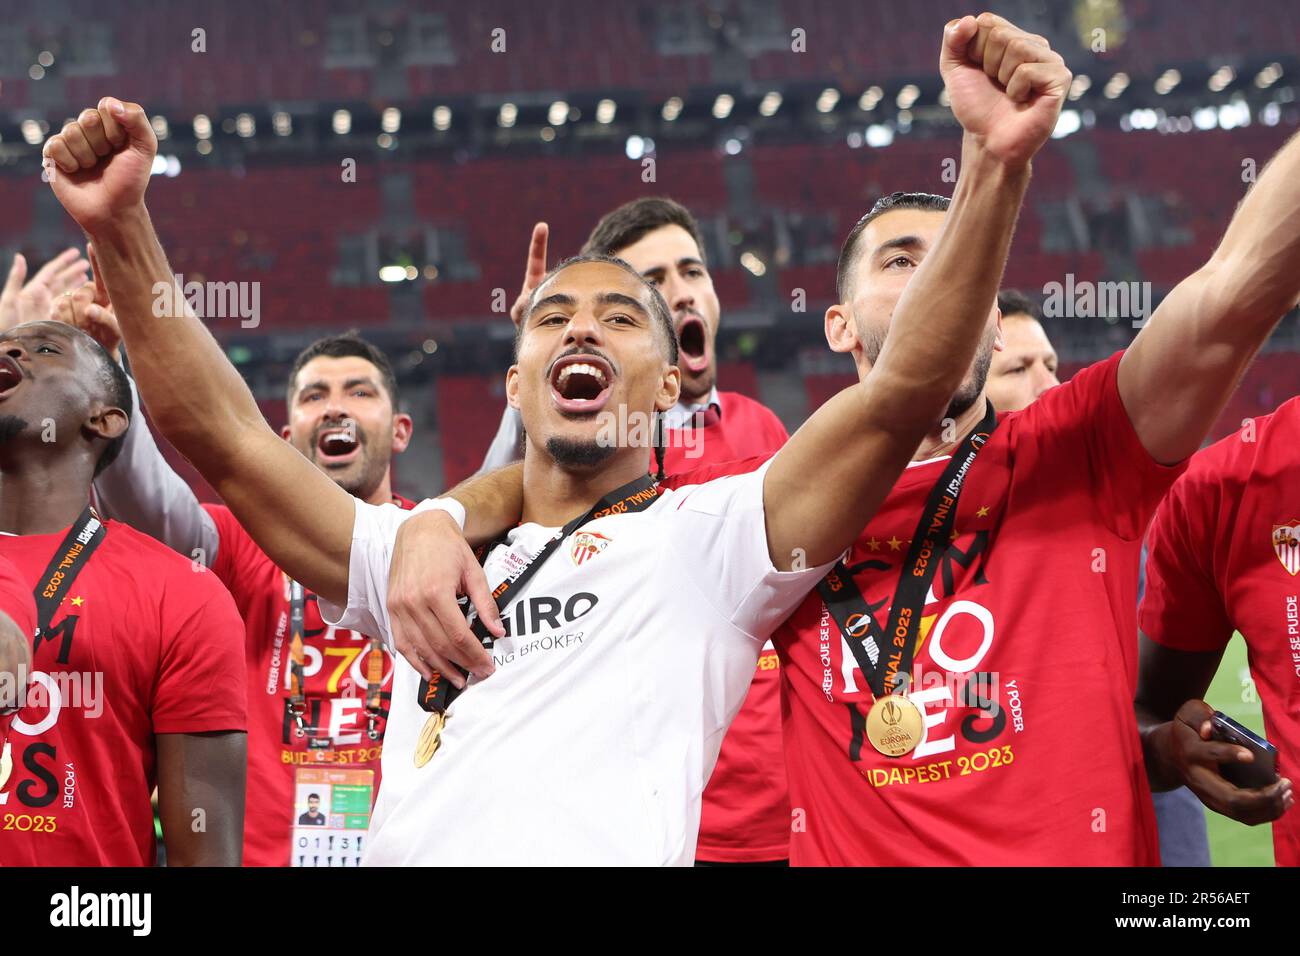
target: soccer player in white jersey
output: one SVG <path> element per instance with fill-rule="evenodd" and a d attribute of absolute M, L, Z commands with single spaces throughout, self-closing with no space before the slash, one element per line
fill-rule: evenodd
<path fill-rule="evenodd" d="M 521 500 L 498 499 L 491 477 L 435 507 L 459 517 L 472 541 L 521 511 L 525 522 L 487 554 L 487 580 L 508 594 L 499 620 L 471 568 L 467 591 L 496 639 L 489 662 L 476 661 L 468 683 L 410 634 L 395 687 L 384 761 L 385 779 L 370 836 L 370 863 L 691 863 L 703 788 L 729 720 L 742 701 L 763 641 L 846 547 L 886 494 L 963 379 L 988 323 L 1033 156 L 1053 128 L 1070 75 L 1058 56 L 1040 44 L 976 45 L 977 22 L 969 16 L 946 27 L 940 67 L 967 123 L 962 170 L 942 235 L 900 300 L 873 376 L 829 400 L 763 470 L 661 494 L 648 480 L 650 419 L 676 402 L 681 385 L 670 313 L 659 293 L 623 262 L 594 256 L 561 266 L 536 289 L 507 379 L 509 401 L 520 409 L 527 434 Z M 355 622 L 388 637 L 394 631 L 384 604 L 390 559 L 402 511 L 355 501 L 268 430 L 244 382 L 178 294 L 175 313 L 156 318 L 154 284 L 175 281 L 143 204 L 156 141 L 143 108 L 106 97 L 46 143 L 56 196 L 94 242 L 144 397 L 159 427 L 210 481 L 272 560 Z M 417 697 L 419 676 L 464 690 L 444 712 L 426 713 Z M 468 627 L 442 602 L 443 622 L 469 642 Z M 612 415 L 639 433 L 603 441 Z M 448 535 L 447 560 L 464 561 L 464 544 Z M 524 571 L 537 572 L 517 594 L 511 588 Z"/>

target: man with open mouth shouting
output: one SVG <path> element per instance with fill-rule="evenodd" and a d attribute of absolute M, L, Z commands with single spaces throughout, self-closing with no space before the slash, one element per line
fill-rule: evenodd
<path fill-rule="evenodd" d="M 738 459 L 772 455 L 789 439 L 785 427 L 771 410 L 742 394 L 718 390 L 716 343 L 721 307 L 706 262 L 699 226 L 689 210 L 669 198 L 643 197 L 618 207 L 600 219 L 581 251 L 623 258 L 660 291 L 671 310 L 679 347 L 681 394 L 676 406 L 663 413 L 665 474 L 670 475 Z M 711 864 L 772 863 L 788 859 L 790 813 L 781 740 L 778 659 L 774 647 L 763 647 L 750 690 L 729 729 L 704 795 L 697 859 Z M 498 467 L 519 456 L 523 429 L 518 411 L 508 407 L 484 468 Z M 545 273 L 548 226 L 536 224 L 522 294 L 511 314 L 517 325 L 532 292 Z"/>
<path fill-rule="evenodd" d="M 0 333 L 0 566 L 15 571 L 35 603 L 36 619 L 22 622 L 27 647 L 16 662 L 26 673 L 17 675 L 0 654 L 0 752 L 0 807 L 8 824 L 0 829 L 0 866 L 153 866 L 156 858 L 151 792 L 156 788 L 169 865 L 239 865 L 244 792 L 246 685 L 235 604 L 211 574 L 195 574 L 190 562 L 131 527 L 102 517 L 91 504 L 91 479 L 118 455 L 134 404 L 124 373 L 92 338 L 66 325 L 48 320 L 23 323 Z M 12 615 L 12 598 L 1 607 Z"/>

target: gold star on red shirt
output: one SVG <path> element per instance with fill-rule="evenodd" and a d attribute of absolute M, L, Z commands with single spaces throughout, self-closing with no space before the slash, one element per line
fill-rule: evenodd
<path fill-rule="evenodd" d="M 879 551 L 881 542 L 873 537 L 867 542 L 868 546 L 871 551 Z"/>
<path fill-rule="evenodd" d="M 984 517 L 988 516 L 990 510 L 988 506 L 981 506 L 977 511 L 977 517 Z"/>
<path fill-rule="evenodd" d="M 81 607 L 84 602 L 84 598 L 80 596 L 72 598 L 71 603 L 76 607 Z"/>
<path fill-rule="evenodd" d="M 896 551 L 900 550 L 902 542 L 893 535 L 887 542 L 892 550 Z"/>

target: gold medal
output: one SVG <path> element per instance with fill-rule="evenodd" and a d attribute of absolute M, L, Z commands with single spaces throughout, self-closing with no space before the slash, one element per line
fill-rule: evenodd
<path fill-rule="evenodd" d="M 13 768 L 13 763 L 11 753 L 11 745 L 7 739 L 3 746 L 3 750 L 0 754 L 0 789 L 3 789 L 7 783 Z"/>
<path fill-rule="evenodd" d="M 432 713 L 423 727 L 418 739 L 414 757 L 415 767 L 423 767 L 429 761 L 439 748 L 441 734 L 446 721 L 445 713 Z"/>
<path fill-rule="evenodd" d="M 866 720 L 866 735 L 873 747 L 885 756 L 898 757 L 911 751 L 920 743 L 923 727 L 922 716 L 918 707 L 907 697 L 896 694 L 889 694 L 878 699 L 874 702 Z"/>

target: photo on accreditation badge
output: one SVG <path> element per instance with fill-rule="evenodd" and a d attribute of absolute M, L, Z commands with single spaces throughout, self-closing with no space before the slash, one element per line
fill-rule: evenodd
<path fill-rule="evenodd" d="M 1292 0 L 913 0 L 374 0 L 310 3 L 0 0 L 0 889 L 19 933 L 99 928 L 178 939 L 215 924 L 213 898 L 383 899 L 444 920 L 453 867 L 727 870 L 822 870 L 853 898 L 925 899 L 994 885 L 1086 934 L 1172 928 L 1224 935 L 1285 924 L 1300 856 L 1300 286 L 1300 6 Z"/>
<path fill-rule="evenodd" d="M 373 773 L 367 770 L 319 769 L 300 769 L 296 774 L 295 795 L 295 821 L 292 840 L 290 867 L 339 867 L 360 866 L 373 792 Z"/>

